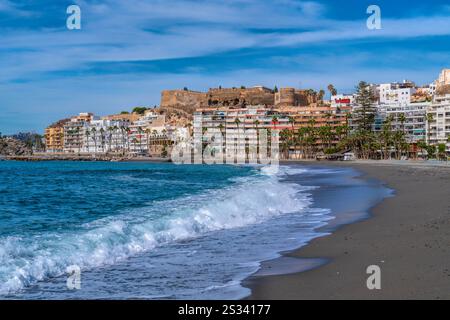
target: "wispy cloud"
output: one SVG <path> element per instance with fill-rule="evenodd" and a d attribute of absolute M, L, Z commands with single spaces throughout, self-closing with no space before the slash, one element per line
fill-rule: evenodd
<path fill-rule="evenodd" d="M 2 13 L 12 15 L 16 15 L 26 17 L 31 16 L 33 13 L 29 11 L 21 9 L 19 5 L 8 0 L 0 0 L 0 13 Z"/>
<path fill-rule="evenodd" d="M 3 94 L 1 108 L 10 110 L 34 102 L 53 110 L 53 116 L 62 115 L 61 106 L 68 112 L 75 110 L 65 100 L 68 92 L 76 92 L 80 98 L 76 103 L 102 111 L 118 109 L 118 101 L 132 105 L 141 101 L 135 97 L 146 97 L 148 104 L 158 103 L 160 89 L 164 87 L 195 86 L 199 89 L 241 81 L 245 86 L 263 82 L 269 86 L 275 84 L 319 86 L 332 80 L 345 89 L 351 81 L 381 79 L 399 72 L 398 77 L 416 76 L 426 82 L 448 58 L 450 31 L 450 12 L 445 5 L 438 5 L 432 10 L 393 16 L 384 13 L 398 9 L 395 4 L 385 4 L 383 8 L 383 30 L 367 30 L 365 10 L 350 17 L 335 12 L 352 12 L 355 2 L 280 0 L 267 1 L 247 0 L 126 0 L 74 0 L 82 8 L 82 30 L 72 31 L 65 29 L 66 14 L 64 5 L 45 0 L 31 6 L 29 2 L 18 3 L 7 0 L 0 0 L 0 13 L 10 17 L 0 21 L 1 40 L 0 45 L 0 90 Z M 20 96 L 21 90 L 29 93 L 26 97 Z M 146 94 L 141 94 L 133 88 L 143 89 Z M 128 86 L 121 77 L 130 78 Z M 407 74 L 406 64 L 414 71 Z M 416 66 L 413 62 L 415 57 L 421 63 Z M 434 66 L 433 70 L 424 70 L 430 66 Z M 33 19 L 25 18 L 32 13 Z M 129 90 L 120 90 L 121 86 Z"/>

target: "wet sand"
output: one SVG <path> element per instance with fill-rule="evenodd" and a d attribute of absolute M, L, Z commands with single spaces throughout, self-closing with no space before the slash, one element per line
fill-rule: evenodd
<path fill-rule="evenodd" d="M 387 198 L 370 210 L 371 216 L 367 219 L 342 226 L 330 235 L 315 239 L 305 247 L 285 254 L 280 259 L 268 262 L 260 274 L 247 279 L 243 284 L 253 290 L 249 299 L 450 299 L 450 166 L 431 166 L 424 164 L 373 162 L 331 163 L 326 162 L 319 165 L 332 166 L 350 166 L 364 174 L 363 178 L 377 179 L 395 191 L 395 196 Z M 267 275 L 267 265 L 273 270 L 286 270 L 286 260 L 292 265 L 297 260 L 300 265 L 310 261 L 323 261 L 321 265 L 306 271 L 280 275 Z M 368 290 L 366 283 L 369 276 L 366 272 L 367 266 L 376 265 L 381 268 L 381 290 Z M 308 165 L 317 165 L 313 163 L 304 163 Z"/>

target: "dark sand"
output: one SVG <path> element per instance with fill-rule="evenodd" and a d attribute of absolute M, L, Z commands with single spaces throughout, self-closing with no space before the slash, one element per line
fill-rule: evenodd
<path fill-rule="evenodd" d="M 327 166 L 350 166 L 362 172 L 368 177 L 384 181 L 387 186 L 395 190 L 395 196 L 386 199 L 371 210 L 372 216 L 366 220 L 343 226 L 331 235 L 316 239 L 306 246 L 283 256 L 279 261 L 282 267 L 285 257 L 321 259 L 328 262 L 312 270 L 282 275 L 256 276 L 247 279 L 244 284 L 253 291 L 249 299 L 450 299 L 450 167 L 436 167 L 424 165 L 373 163 L 320 163 Z M 366 270 L 369 265 L 378 265 L 381 269 L 381 290 L 369 290 L 366 285 L 367 277 Z M 270 262 L 273 268 L 277 268 L 277 260 Z"/>

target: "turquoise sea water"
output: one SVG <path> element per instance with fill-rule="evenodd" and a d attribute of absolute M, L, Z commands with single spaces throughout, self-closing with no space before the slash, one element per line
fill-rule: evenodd
<path fill-rule="evenodd" d="M 0 162 L 0 297 L 19 299 L 70 299 L 189 298 L 240 298 L 250 293 L 239 282 L 257 270 L 260 261 L 274 258 L 279 251 L 296 248 L 320 234 L 316 230 L 332 218 L 329 209 L 316 207 L 311 196 L 313 189 L 310 178 L 315 169 L 283 166 L 277 171 L 268 168 L 241 166 L 207 166 L 137 163 L 71 162 L 42 162 L 38 163 Z M 80 290 L 69 290 L 66 285 L 66 267 L 76 265 L 82 269 Z"/>

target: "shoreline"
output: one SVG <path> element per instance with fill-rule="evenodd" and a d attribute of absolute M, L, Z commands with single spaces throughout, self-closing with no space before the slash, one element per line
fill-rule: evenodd
<path fill-rule="evenodd" d="M 450 169 L 447 164 L 356 161 L 357 162 L 328 162 L 286 161 L 281 164 L 350 168 L 354 169 L 362 173 L 361 179 L 375 179 L 395 192 L 395 196 L 386 198 L 369 210 L 370 218 L 340 225 L 332 234 L 314 239 L 305 246 L 292 251 L 282 253 L 279 259 L 262 263 L 262 270 L 266 267 L 275 270 L 286 270 L 286 259 L 293 266 L 298 265 L 305 261 L 322 261 L 300 272 L 273 272 L 274 275 L 251 276 L 242 283 L 253 292 L 245 299 L 417 299 L 421 298 L 432 299 L 450 298 L 450 275 L 446 244 L 450 243 L 450 235 L 440 224 L 450 225 L 450 204 L 447 199 L 450 188 Z M 367 279 L 366 268 L 371 265 L 379 265 L 382 273 L 382 290 L 368 290 L 366 284 Z"/>
<path fill-rule="evenodd" d="M 37 162 L 48 161 L 66 161 L 89 162 L 161 162 L 171 162 L 171 158 L 147 157 L 127 157 L 108 155 L 100 155 L 97 157 L 90 155 L 53 155 L 38 155 L 16 156 L 6 156 L 1 160 L 10 161 Z"/>

